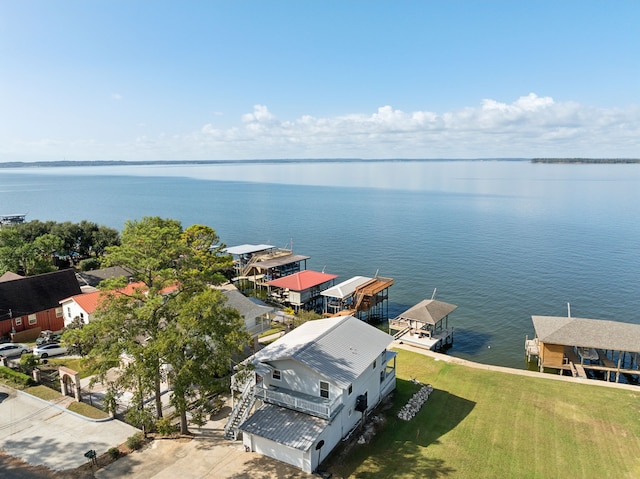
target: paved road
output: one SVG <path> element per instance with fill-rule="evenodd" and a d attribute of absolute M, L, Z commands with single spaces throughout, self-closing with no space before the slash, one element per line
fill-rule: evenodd
<path fill-rule="evenodd" d="M 92 449 L 99 455 L 106 452 L 111 447 L 121 444 L 138 430 L 131 426 L 116 420 L 104 422 L 94 422 L 62 410 L 51 404 L 18 392 L 0 385 L 0 393 L 3 399 L 0 403 L 0 447 L 7 455 L 19 458 L 32 465 L 43 465 L 50 469 L 57 471 L 76 468 L 87 462 L 84 453 Z"/>

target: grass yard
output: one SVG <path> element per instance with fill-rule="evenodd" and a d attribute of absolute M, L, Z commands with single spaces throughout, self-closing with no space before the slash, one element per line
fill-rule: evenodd
<path fill-rule="evenodd" d="M 386 412 L 387 422 L 369 444 L 355 445 L 345 457 L 333 456 L 327 468 L 337 477 L 370 478 L 538 478 L 566 477 L 640 478 L 640 386 L 638 392 L 481 370 L 435 360 L 420 354 L 399 350 L 397 360 L 397 387 L 392 408 Z M 417 416 L 410 423 L 396 418 L 396 413 L 418 388 L 409 378 L 433 385 L 434 391 Z"/>

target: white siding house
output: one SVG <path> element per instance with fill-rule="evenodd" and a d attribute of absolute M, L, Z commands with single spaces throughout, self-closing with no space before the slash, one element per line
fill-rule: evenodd
<path fill-rule="evenodd" d="M 258 452 L 299 467 L 306 472 L 312 472 L 340 441 L 354 429 L 368 412 L 376 406 L 382 398 L 395 389 L 395 353 L 386 350 L 393 338 L 382 331 L 352 316 L 344 316 L 307 322 L 257 353 L 251 359 L 255 367 L 256 374 L 244 389 L 243 395 L 235 405 L 226 428 L 229 433 L 234 427 L 242 432 L 244 446 L 249 450 Z M 254 402 L 258 409 L 250 415 Z"/>
<path fill-rule="evenodd" d="M 86 324 L 93 320 L 93 315 L 96 309 L 99 299 L 100 291 L 94 291 L 96 292 L 85 293 L 67 298 L 59 301 L 63 311 L 64 323 L 65 328 L 77 317 L 79 318 Z"/>

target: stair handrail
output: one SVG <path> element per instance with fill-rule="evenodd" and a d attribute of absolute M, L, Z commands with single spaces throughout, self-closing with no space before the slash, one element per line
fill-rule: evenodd
<path fill-rule="evenodd" d="M 225 425 L 224 431 L 226 436 L 233 427 L 234 421 L 241 407 L 246 400 L 248 395 L 249 394 L 253 395 L 253 385 L 248 380 L 244 387 L 240 397 L 233 407 Z"/>

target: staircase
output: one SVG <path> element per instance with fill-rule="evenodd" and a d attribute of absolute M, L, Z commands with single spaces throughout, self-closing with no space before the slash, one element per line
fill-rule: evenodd
<path fill-rule="evenodd" d="M 254 393 L 254 386 L 249 382 L 245 387 L 240 397 L 233 408 L 224 429 L 225 437 L 230 440 L 236 440 L 239 432 L 238 427 L 248 416 L 256 401 L 256 397 Z"/>

